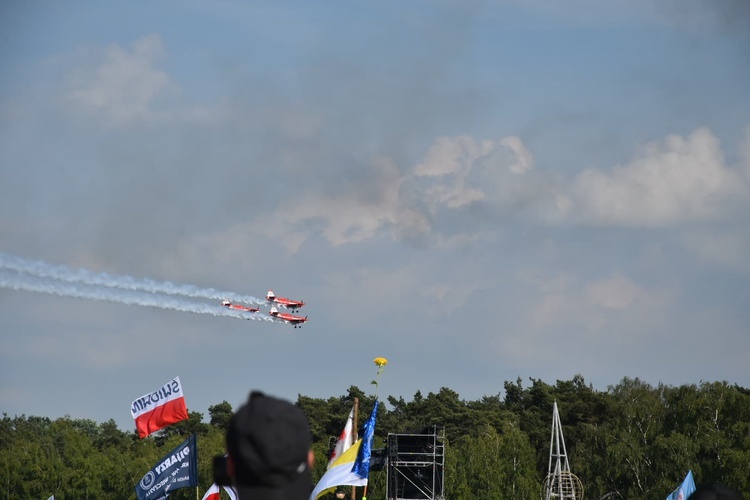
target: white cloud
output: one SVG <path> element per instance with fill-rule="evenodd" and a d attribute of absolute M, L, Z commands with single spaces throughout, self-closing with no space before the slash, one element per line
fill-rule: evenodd
<path fill-rule="evenodd" d="M 479 141 L 467 136 L 437 138 L 427 152 L 423 161 L 416 166 L 413 173 L 416 178 L 429 178 L 433 183 L 422 190 L 425 202 L 433 213 L 445 208 L 455 209 L 486 200 L 492 202 L 505 198 L 508 194 L 504 184 L 508 184 L 505 173 L 524 174 L 533 167 L 533 156 L 517 136 L 508 136 L 498 142 L 489 140 Z"/>
<path fill-rule="evenodd" d="M 158 35 L 149 35 L 135 41 L 130 52 L 117 45 L 112 45 L 107 48 L 99 61 L 92 67 L 78 70 L 69 76 L 70 89 L 67 95 L 68 101 L 79 105 L 89 111 L 101 114 L 116 123 L 129 123 L 135 121 L 156 119 L 161 115 L 152 107 L 156 98 L 175 88 L 166 72 L 155 67 L 156 63 L 167 54 L 162 41 Z"/>
<path fill-rule="evenodd" d="M 457 209 L 482 200 L 494 201 L 506 195 L 500 187 L 506 174 L 527 172 L 533 166 L 532 156 L 517 136 L 507 137 L 498 142 L 488 140 L 478 141 L 468 136 L 438 137 L 428 149 L 423 160 L 414 167 L 411 173 L 403 175 L 391 159 L 381 157 L 373 159 L 369 177 L 356 188 L 343 190 L 339 196 L 316 192 L 313 187 L 273 214 L 262 216 L 268 237 L 284 239 L 287 250 L 294 252 L 315 231 L 321 231 L 324 237 L 333 245 L 361 242 L 374 237 L 387 229 L 400 241 L 417 241 L 432 231 L 431 217 L 444 210 Z"/>
<path fill-rule="evenodd" d="M 414 170 L 415 177 L 428 178 L 433 182 L 420 192 L 433 215 L 442 209 L 456 209 L 478 202 L 490 204 L 497 209 L 521 210 L 542 223 L 557 223 L 583 222 L 595 225 L 654 227 L 672 226 L 694 221 L 715 220 L 728 217 L 733 208 L 746 209 L 750 203 L 750 126 L 741 145 L 739 155 L 742 162 L 738 169 L 727 165 L 718 139 L 706 128 L 697 129 L 687 136 L 669 135 L 664 140 L 651 142 L 640 147 L 631 162 L 611 169 L 587 169 L 566 183 L 559 180 L 556 172 L 549 170 L 532 175 L 507 175 L 529 173 L 534 167 L 533 155 L 517 136 L 508 136 L 497 142 L 476 140 L 467 136 L 438 138 L 429 149 L 424 159 Z"/>
<path fill-rule="evenodd" d="M 400 190 L 403 180 L 397 168 L 390 160 L 383 158 L 376 158 L 373 162 L 372 168 L 375 178 L 362 185 L 360 189 L 346 190 L 337 196 L 309 192 L 291 204 L 283 207 L 271 216 L 271 222 L 267 227 L 267 235 L 293 239 L 286 246 L 291 249 L 301 245 L 300 235 L 304 235 L 302 242 L 310 233 L 310 227 L 317 228 L 322 227 L 322 233 L 333 246 L 349 243 L 356 243 L 373 237 L 380 231 L 390 227 L 395 234 L 419 234 L 429 230 L 429 223 L 424 215 L 403 205 L 400 198 Z M 268 224 L 266 216 L 261 216 L 264 221 L 264 225 Z"/>
<path fill-rule="evenodd" d="M 400 241 L 423 242 L 427 238 L 437 244 L 468 242 L 482 230 L 481 224 L 463 226 L 457 217 L 474 217 L 460 212 L 473 204 L 481 205 L 481 217 L 492 217 L 502 213 L 523 216 L 540 224 L 565 224 L 582 222 L 594 225 L 650 227 L 676 226 L 688 222 L 727 218 L 733 206 L 746 207 L 750 201 L 749 178 L 741 170 L 727 166 L 717 138 L 708 129 L 702 128 L 685 137 L 674 135 L 643 145 L 631 162 L 608 170 L 589 168 L 566 183 L 553 171 L 529 173 L 534 169 L 533 155 L 517 136 L 507 136 L 498 141 L 478 140 L 468 136 L 439 137 L 430 145 L 421 161 L 405 173 L 388 157 L 374 158 L 365 178 L 331 196 L 330 185 L 321 187 L 311 184 L 293 200 L 273 213 L 262 215 L 261 232 L 271 239 L 281 240 L 287 251 L 294 253 L 312 234 L 319 233 L 333 245 L 357 243 L 388 233 Z M 740 146 L 750 152 L 750 138 Z M 450 221 L 452 227 L 446 231 L 445 221 Z"/>
<path fill-rule="evenodd" d="M 580 282 L 573 273 L 565 272 L 547 274 L 537 271 L 525 271 L 519 275 L 519 282 L 530 286 L 520 286 L 517 292 L 524 300 L 514 309 L 517 322 L 490 343 L 507 362 L 522 366 L 531 363 L 544 363 L 558 368 L 569 361 L 575 361 L 578 371 L 596 372 L 612 361 L 610 356 L 602 357 L 595 353 L 617 352 L 619 362 L 636 366 L 645 349 L 673 317 L 673 306 L 676 300 L 674 291 L 662 286 L 648 287 L 633 280 L 624 273 L 614 273 L 609 276 Z"/>
<path fill-rule="evenodd" d="M 629 307 L 637 298 L 647 296 L 647 291 L 638 286 L 621 274 L 617 273 L 609 278 L 601 281 L 589 283 L 586 287 L 585 292 L 586 297 L 589 303 L 609 309 L 621 310 Z"/>
<path fill-rule="evenodd" d="M 484 199 L 485 195 L 481 190 L 467 186 L 466 179 L 476 161 L 492 153 L 496 146 L 492 141 L 477 141 L 467 135 L 457 137 L 438 137 L 428 150 L 423 161 L 414 168 L 414 176 L 430 178 L 433 184 L 422 190 L 421 196 L 433 213 L 442 207 L 457 208 Z"/>
<path fill-rule="evenodd" d="M 634 282 L 622 273 L 614 273 L 609 277 L 580 284 L 571 273 L 559 273 L 555 276 L 546 278 L 539 274 L 524 273 L 519 279 L 537 289 L 538 298 L 530 308 L 526 320 L 533 330 L 542 331 L 554 326 L 571 325 L 582 325 L 590 335 L 610 334 L 617 329 L 607 330 L 608 326 L 615 326 L 624 313 L 631 318 L 645 318 L 673 301 L 673 293 L 665 289 L 649 289 Z"/>
<path fill-rule="evenodd" d="M 728 196 L 737 195 L 747 198 L 750 192 L 738 172 L 727 167 L 717 138 L 707 129 L 701 127 L 687 137 L 670 135 L 662 142 L 654 142 L 647 144 L 630 164 L 614 168 L 611 173 L 589 169 L 577 176 L 572 187 L 572 209 L 578 217 L 595 224 L 658 227 L 677 224 L 685 221 L 711 219 L 720 214 Z"/>
<path fill-rule="evenodd" d="M 443 176 L 450 174 L 465 174 L 470 169 L 476 160 L 491 153 L 496 147 L 495 143 L 488 140 L 478 141 L 468 136 L 460 136 L 456 137 L 438 137 L 428 150 L 423 161 L 414 168 L 414 175 L 418 177 L 424 176 L 431 177 Z"/>
<path fill-rule="evenodd" d="M 510 167 L 511 171 L 515 173 L 525 173 L 532 169 L 533 165 L 533 156 L 529 150 L 524 145 L 519 137 L 515 136 L 509 136 L 501 139 L 501 144 L 511 150 L 515 155 L 516 160 Z"/>

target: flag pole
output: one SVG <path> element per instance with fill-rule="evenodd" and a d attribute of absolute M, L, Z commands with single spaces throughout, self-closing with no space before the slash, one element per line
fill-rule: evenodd
<path fill-rule="evenodd" d="M 376 391 L 375 404 L 371 418 L 376 414 L 379 401 L 379 377 L 388 361 L 386 358 L 380 357 L 376 357 L 373 361 L 378 367 L 375 380 L 371 382 L 376 386 Z M 363 491 L 362 500 L 366 500 L 369 474 L 369 456 L 368 456 L 367 475 Z M 371 430 L 369 427 L 365 430 L 365 436 L 367 436 L 371 446 L 374 429 L 374 420 L 372 421 L 373 426 Z M 371 450 L 367 450 L 369 455 Z M 368 419 L 368 424 L 370 420 Z"/>
<path fill-rule="evenodd" d="M 353 429 L 352 427 L 353 436 L 352 443 L 356 443 L 358 439 L 358 408 L 359 400 L 357 396 L 354 399 L 353 424 Z M 356 500 L 356 486 L 352 486 L 351 495 L 351 500 Z"/>

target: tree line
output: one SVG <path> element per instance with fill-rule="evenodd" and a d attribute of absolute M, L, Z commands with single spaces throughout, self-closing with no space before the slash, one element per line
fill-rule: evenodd
<path fill-rule="evenodd" d="M 373 449 L 384 448 L 388 434 L 402 434 L 436 424 L 445 430 L 445 497 L 452 499 L 538 499 L 549 465 L 553 403 L 557 402 L 570 469 L 583 483 L 585 498 L 653 499 L 666 497 L 691 469 L 697 482 L 723 482 L 750 496 L 750 389 L 724 382 L 704 382 L 698 385 L 654 386 L 638 379 L 625 378 L 605 391 L 595 390 L 578 374 L 570 380 L 549 384 L 537 379 L 506 381 L 501 394 L 467 402 L 449 387 L 423 396 L 419 390 L 410 401 L 390 396 L 379 409 Z M 212 458 L 224 453 L 224 433 L 234 409 L 225 401 L 208 408 L 208 423 L 200 412 L 189 412 L 189 418 L 142 440 L 135 431 L 119 430 L 113 419 L 103 423 L 82 419 L 3 415 L 0 425 L 0 499 L 40 499 L 54 495 L 56 500 L 81 499 L 134 499 L 136 482 L 162 457 L 192 433 L 198 435 L 199 496 L 212 484 Z M 323 399 L 299 395 L 296 403 L 310 420 L 316 464 L 312 475 L 315 481 L 324 474 L 333 440 L 341 431 L 356 397 L 359 402 L 360 426 L 369 414 L 376 399 L 352 385 L 345 395 Z M 367 497 L 371 499 L 385 498 L 387 471 L 371 471 Z M 182 489 L 169 495 L 176 500 L 195 499 L 194 489 Z"/>

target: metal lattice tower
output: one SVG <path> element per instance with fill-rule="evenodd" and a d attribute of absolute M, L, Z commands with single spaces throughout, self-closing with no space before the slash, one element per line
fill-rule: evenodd
<path fill-rule="evenodd" d="M 550 456 L 549 461 L 548 474 L 544 482 L 542 490 L 542 499 L 545 500 L 583 500 L 583 488 L 581 482 L 578 477 L 571 473 L 564 441 L 563 433 L 556 400 L 553 407 L 553 416 L 550 447 Z"/>
<path fill-rule="evenodd" d="M 444 500 L 445 429 L 441 426 L 432 425 L 418 433 L 406 434 L 388 434 L 387 438 L 388 460 L 388 477 L 386 495 L 387 500 Z"/>

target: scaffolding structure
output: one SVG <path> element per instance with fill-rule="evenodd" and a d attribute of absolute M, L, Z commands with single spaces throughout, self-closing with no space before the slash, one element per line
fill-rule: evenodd
<path fill-rule="evenodd" d="M 386 500 L 439 500 L 444 498 L 445 432 L 443 426 L 431 425 L 418 433 L 402 434 L 387 434 L 387 479 Z"/>
<path fill-rule="evenodd" d="M 542 495 L 542 500 L 583 500 L 583 488 L 580 479 L 571 472 L 564 441 L 563 433 L 556 400 L 553 407 L 553 413 L 548 474 L 543 484 Z"/>

